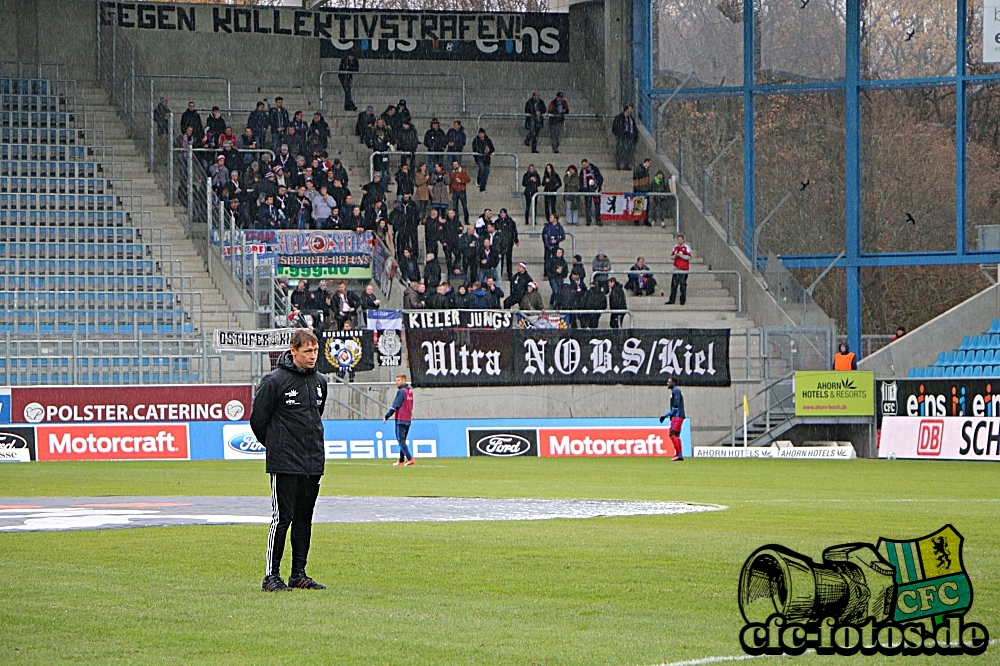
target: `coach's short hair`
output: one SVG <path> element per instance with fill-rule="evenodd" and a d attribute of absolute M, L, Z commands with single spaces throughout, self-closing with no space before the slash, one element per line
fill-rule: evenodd
<path fill-rule="evenodd" d="M 298 349 L 304 346 L 305 344 L 310 342 L 318 344 L 318 338 L 311 330 L 304 328 L 299 328 L 294 333 L 291 340 L 291 347 Z"/>

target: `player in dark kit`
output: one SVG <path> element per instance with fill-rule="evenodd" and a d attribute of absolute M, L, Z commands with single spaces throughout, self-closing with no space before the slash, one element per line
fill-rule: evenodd
<path fill-rule="evenodd" d="M 395 381 L 398 391 L 393 403 L 383 419 L 384 423 L 395 414 L 396 422 L 396 431 L 397 441 L 400 448 L 400 457 L 398 462 L 394 463 L 395 466 L 409 466 L 414 464 L 413 457 L 406 444 L 406 440 L 411 423 L 413 406 L 413 395 L 412 390 L 407 382 L 407 378 L 405 374 L 396 375 Z"/>
<path fill-rule="evenodd" d="M 674 448 L 674 452 L 673 461 L 683 461 L 682 446 L 680 436 L 683 422 L 686 417 L 682 392 L 677 386 L 675 379 L 671 377 L 667 382 L 667 386 L 671 393 L 669 406 L 671 407 L 668 412 L 659 418 L 660 423 L 663 423 L 665 419 L 670 418 L 669 431 L 669 436 Z"/>
<path fill-rule="evenodd" d="M 287 591 L 295 587 L 318 590 L 326 588 L 308 577 L 305 570 L 310 542 L 313 513 L 325 464 L 323 413 L 327 396 L 327 379 L 315 369 L 318 355 L 318 339 L 309 329 L 299 329 L 293 335 L 290 349 L 280 357 L 276 369 L 263 378 L 254 397 L 250 423 L 253 433 L 266 450 L 266 470 L 271 476 L 272 517 L 266 552 L 266 571 L 261 588 L 266 591 Z M 280 576 L 280 566 L 289 525 L 291 528 L 292 568 L 288 586 Z"/>

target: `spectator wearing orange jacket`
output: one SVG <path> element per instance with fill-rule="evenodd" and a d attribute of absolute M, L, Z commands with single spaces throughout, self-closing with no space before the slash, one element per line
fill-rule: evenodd
<path fill-rule="evenodd" d="M 467 186 L 471 179 L 468 173 L 457 160 L 452 160 L 452 171 L 450 175 L 449 190 L 451 194 L 452 202 L 452 207 L 458 214 L 459 208 L 459 204 L 461 204 L 463 213 L 464 224 L 468 226 L 469 220 L 469 215 L 467 197 Z"/>

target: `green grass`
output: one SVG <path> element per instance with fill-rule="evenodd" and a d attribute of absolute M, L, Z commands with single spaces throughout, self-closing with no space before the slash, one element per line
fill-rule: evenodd
<path fill-rule="evenodd" d="M 639 665 L 740 653 L 737 636 L 741 622 L 736 602 L 737 576 L 746 557 L 761 544 L 776 542 L 816 558 L 824 547 L 846 542 L 923 536 L 950 521 L 966 537 L 965 560 L 976 590 L 972 618 L 1000 637 L 1000 581 L 999 468 L 986 464 L 859 461 L 855 462 L 696 460 L 677 465 L 655 460 L 464 460 L 419 461 L 414 468 L 399 469 L 380 463 L 349 462 L 329 465 L 322 489 L 324 495 L 463 495 L 509 497 L 569 497 L 685 500 L 726 504 L 728 511 L 697 515 L 527 522 L 315 525 L 309 573 L 330 587 L 326 592 L 268 595 L 259 591 L 267 526 L 198 526 L 81 532 L 0 534 L 0 664 L 598 664 Z M 267 494 L 262 464 L 206 461 L 200 463 L 57 463 L 0 466 L 0 496 Z M 825 657 L 801 656 L 803 664 L 899 664 L 899 658 Z M 996 644 L 975 663 L 1000 664 Z M 907 663 L 944 663 L 946 658 L 910 658 Z M 787 663 L 776 658 L 753 663 Z"/>

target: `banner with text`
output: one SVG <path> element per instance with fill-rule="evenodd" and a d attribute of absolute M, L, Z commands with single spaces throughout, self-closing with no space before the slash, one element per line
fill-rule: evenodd
<path fill-rule="evenodd" d="M 996 379 L 957 379 L 878 380 L 877 387 L 878 413 L 880 417 L 909 416 L 1000 416 L 1000 382 Z"/>
<path fill-rule="evenodd" d="M 451 329 L 408 330 L 407 337 L 409 365 L 414 386 L 476 386 L 574 384 L 618 384 L 663 385 L 672 377 L 685 386 L 730 386 L 729 329 L 582 329 L 560 330 L 506 329 L 494 331 Z"/>
<path fill-rule="evenodd" d="M 884 418 L 880 434 L 878 458 L 905 458 L 939 460 L 1000 461 L 1000 418 L 990 417 L 977 418 L 955 417 L 927 418 L 917 417 Z"/>
<path fill-rule="evenodd" d="M 475 329 L 495 329 L 511 328 L 513 322 L 514 313 L 508 310 L 488 310 L 482 309 L 462 310 L 455 309 L 451 310 L 413 310 L 405 311 L 403 321 L 407 329 L 433 329 L 452 328 Z"/>
<path fill-rule="evenodd" d="M 250 331 L 215 330 L 213 336 L 213 347 L 216 352 L 282 352 L 290 349 L 291 341 L 293 335 L 297 329 L 292 328 Z"/>
<path fill-rule="evenodd" d="M 795 416 L 874 416 L 874 374 L 869 371 L 796 371 L 794 375 L 795 397 Z"/>
<path fill-rule="evenodd" d="M 362 58 L 387 59 L 532 61 L 565 62 L 569 60 L 569 17 L 567 13 L 545 12 L 512 13 L 455 11 L 375 11 L 360 9 L 321 9 L 309 11 L 292 7 L 242 7 L 219 3 L 215 5 L 118 2 L 99 2 L 102 25 L 128 29 L 176 33 L 247 34 L 320 39 L 320 58 L 337 58 L 354 51 Z"/>
<path fill-rule="evenodd" d="M 65 386 L 12 388 L 12 421 L 16 423 L 94 422 L 199 421 L 243 420 L 251 413 L 252 385 L 234 384 L 230 385 L 174 385 L 144 386 Z"/>

